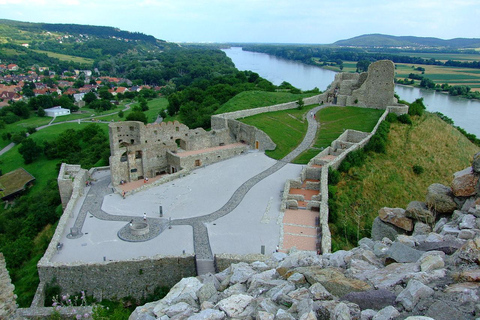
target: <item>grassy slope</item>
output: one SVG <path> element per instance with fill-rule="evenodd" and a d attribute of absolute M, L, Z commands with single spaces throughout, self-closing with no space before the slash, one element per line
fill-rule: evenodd
<path fill-rule="evenodd" d="M 390 131 L 386 154 L 373 154 L 368 157 L 364 165 L 360 168 L 354 168 L 344 175 L 337 188 L 339 220 L 336 226 L 331 225 L 333 240 L 333 249 L 347 248 L 355 244 L 345 240 L 345 232 L 353 228 L 356 235 L 358 222 L 360 221 L 360 237 L 370 235 L 371 223 L 377 215 L 380 208 L 385 206 L 406 208 L 409 202 L 416 200 L 424 201 L 427 188 L 431 183 L 440 183 L 450 185 L 453 173 L 463 169 L 471 165 L 473 155 L 480 150 L 463 136 L 458 131 L 435 116 L 428 113 L 420 118 L 415 118 L 413 126 L 393 123 Z M 415 175 L 412 170 L 413 165 L 421 165 L 426 170 L 420 175 Z"/>
<path fill-rule="evenodd" d="M 278 145 L 274 151 L 266 151 L 267 155 L 275 159 L 281 159 L 294 149 L 302 140 L 307 130 L 308 124 L 305 118 L 306 113 L 314 106 L 310 106 L 307 108 L 303 108 L 302 110 L 294 109 L 261 114 L 245 118 L 240 120 L 242 122 L 254 126 L 263 131 Z"/>
<path fill-rule="evenodd" d="M 269 106 L 293 101 L 298 101 L 300 98 L 304 98 L 316 95 L 315 93 L 299 94 L 294 94 L 287 92 L 276 92 L 254 91 L 246 91 L 238 94 L 223 105 L 214 113 L 219 114 L 247 109 L 251 109 L 261 107 Z"/>

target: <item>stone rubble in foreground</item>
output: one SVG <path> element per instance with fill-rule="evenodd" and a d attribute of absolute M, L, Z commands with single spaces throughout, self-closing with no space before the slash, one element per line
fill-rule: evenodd
<path fill-rule="evenodd" d="M 341 250 L 331 254 L 317 255 L 313 252 L 299 251 L 288 253 L 274 253 L 264 261 L 233 264 L 220 273 L 181 279 L 163 299 L 138 307 L 130 316 L 129 320 L 178 319 L 202 320 L 231 319 L 286 320 L 291 319 L 326 319 L 345 320 L 350 319 L 373 320 L 404 319 L 412 320 L 429 319 L 444 320 L 480 319 L 480 153 L 476 153 L 472 167 L 456 173 L 451 187 L 433 183 L 429 188 L 424 202 L 414 201 L 405 208 L 382 208 L 372 228 L 372 239 L 366 238 L 360 240 L 358 247 L 348 251 Z"/>

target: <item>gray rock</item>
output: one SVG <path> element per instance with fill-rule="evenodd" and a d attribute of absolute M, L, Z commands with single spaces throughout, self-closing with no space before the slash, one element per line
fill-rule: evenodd
<path fill-rule="evenodd" d="M 374 254 L 379 258 L 386 258 L 388 255 L 389 246 L 379 241 L 376 241 L 374 247 Z"/>
<path fill-rule="evenodd" d="M 408 204 L 408 205 L 405 211 L 405 215 L 408 217 L 413 219 L 427 224 L 431 224 L 435 222 L 435 215 L 428 208 L 426 203 L 425 202 L 417 201 L 413 201 Z"/>
<path fill-rule="evenodd" d="M 270 298 L 264 298 L 266 299 L 261 299 L 258 303 L 258 310 L 262 311 L 275 315 L 277 312 L 279 308 L 279 306 L 274 303 Z"/>
<path fill-rule="evenodd" d="M 429 287 L 417 280 L 410 280 L 407 286 L 397 297 L 396 301 L 403 305 L 404 308 L 408 311 L 412 311 L 415 306 L 416 306 L 420 299 L 433 295 L 434 291 Z"/>
<path fill-rule="evenodd" d="M 432 228 L 428 224 L 421 222 L 416 222 L 414 228 L 413 236 L 423 235 L 427 235 L 432 232 Z"/>
<path fill-rule="evenodd" d="M 433 232 L 438 233 L 440 233 L 442 231 L 443 227 L 448 221 L 448 219 L 444 217 L 438 220 L 434 227 Z"/>
<path fill-rule="evenodd" d="M 397 242 L 399 242 L 407 246 L 412 248 L 415 247 L 416 241 L 415 243 L 415 238 L 412 236 L 402 235 L 398 235 L 396 241 Z"/>
<path fill-rule="evenodd" d="M 344 303 L 343 302 L 339 302 L 333 311 L 333 313 L 331 317 L 331 319 L 336 320 L 349 320 L 351 319 L 349 307 Z"/>
<path fill-rule="evenodd" d="M 466 229 L 462 229 L 459 234 L 458 237 L 460 239 L 466 240 L 473 239 L 475 237 L 476 233 L 474 230 Z"/>
<path fill-rule="evenodd" d="M 342 250 L 338 250 L 330 255 L 329 257 L 330 261 L 330 265 L 333 267 L 343 268 L 347 265 L 346 264 L 345 258 L 352 255 L 352 252 L 350 251 Z"/>
<path fill-rule="evenodd" d="M 224 312 L 222 311 L 211 309 L 205 309 L 200 312 L 189 317 L 188 320 L 220 320 L 225 319 L 226 316 Z"/>
<path fill-rule="evenodd" d="M 474 155 L 472 163 L 472 169 L 475 173 L 479 174 L 480 172 L 480 152 L 479 152 Z"/>
<path fill-rule="evenodd" d="M 461 209 L 462 212 L 468 212 L 470 209 L 475 207 L 475 199 L 472 197 L 471 197 L 467 199 L 466 200 L 463 205 Z"/>
<path fill-rule="evenodd" d="M 436 320 L 436 319 L 424 316 L 410 316 L 406 318 L 404 319 L 406 320 Z"/>
<path fill-rule="evenodd" d="M 476 228 L 476 218 L 474 215 L 468 214 L 464 216 L 463 216 L 462 220 L 459 225 L 460 229 L 472 229 Z"/>
<path fill-rule="evenodd" d="M 278 300 L 281 296 L 286 295 L 291 291 L 295 290 L 295 285 L 286 281 L 285 282 L 271 289 L 267 292 L 266 296 L 274 301 L 278 301 Z"/>
<path fill-rule="evenodd" d="M 458 241 L 448 240 L 443 240 L 445 241 L 435 242 L 427 242 L 419 244 L 416 248 L 417 250 L 426 251 L 443 251 L 445 254 L 450 255 L 457 251 L 462 245 L 462 243 Z"/>
<path fill-rule="evenodd" d="M 298 273 L 294 273 L 290 276 L 289 276 L 287 280 L 295 284 L 296 286 L 301 285 L 306 283 L 306 279 L 305 278 L 302 274 Z"/>
<path fill-rule="evenodd" d="M 403 230 L 390 224 L 388 224 L 384 222 L 378 217 L 376 217 L 373 222 L 371 234 L 372 240 L 376 241 L 380 241 L 384 238 L 387 238 L 393 241 L 395 240 L 398 234 L 405 234 L 405 230 Z"/>
<path fill-rule="evenodd" d="M 305 314 L 308 314 L 313 311 L 316 307 L 314 304 L 313 300 L 307 298 L 307 299 L 295 301 L 294 302 L 292 306 L 288 311 L 293 314 L 295 314 L 295 313 L 299 316 L 301 316 Z"/>
<path fill-rule="evenodd" d="M 317 318 L 314 312 L 312 311 L 310 311 L 310 312 L 302 314 L 300 318 L 298 319 L 301 320 L 317 320 Z"/>
<path fill-rule="evenodd" d="M 254 313 L 254 309 L 251 305 L 252 301 L 254 301 L 254 298 L 250 296 L 242 294 L 237 294 L 239 295 L 234 295 L 222 300 L 217 303 L 217 307 L 221 310 L 225 312 L 228 317 L 239 318 L 245 318 L 252 315 Z"/>
<path fill-rule="evenodd" d="M 399 242 L 394 242 L 390 248 L 388 252 L 388 257 L 396 261 L 397 262 L 406 263 L 411 262 L 415 262 L 420 258 L 423 253 L 422 252 L 415 249 L 409 247 Z"/>
<path fill-rule="evenodd" d="M 312 295 L 309 289 L 303 287 L 298 289 L 297 289 L 288 293 L 287 295 L 293 299 L 296 300 L 312 299 Z"/>
<path fill-rule="evenodd" d="M 421 272 L 430 272 L 438 269 L 444 268 L 445 265 L 444 260 L 440 252 L 431 252 L 424 254 L 419 260 Z M 442 251 L 443 256 L 445 255 Z"/>
<path fill-rule="evenodd" d="M 392 306 L 387 306 L 379 311 L 372 319 L 375 320 L 389 320 L 394 319 L 400 315 L 399 311 Z"/>
<path fill-rule="evenodd" d="M 362 310 L 360 317 L 360 320 L 372 320 L 373 318 L 377 313 L 377 311 L 370 309 L 365 309 L 367 310 Z"/>
<path fill-rule="evenodd" d="M 181 302 L 176 304 L 169 306 L 163 310 L 164 314 L 171 318 L 175 316 L 187 317 L 199 310 L 197 308 L 193 308 L 188 304 L 184 302 Z"/>
<path fill-rule="evenodd" d="M 460 319 L 464 319 L 465 315 L 454 306 L 446 301 L 436 301 L 430 305 L 424 316 L 430 317 L 436 320 L 443 320 Z"/>
<path fill-rule="evenodd" d="M 368 238 L 363 238 L 358 241 L 358 246 L 361 248 L 373 251 L 375 243 L 372 239 Z"/>
<path fill-rule="evenodd" d="M 355 275 L 355 277 L 363 280 L 367 280 L 374 285 L 375 288 L 383 289 L 387 289 L 392 288 L 396 285 L 405 282 L 419 272 L 419 266 L 415 263 L 393 263 L 388 265 L 384 268 L 372 271 L 368 271 L 362 274 Z"/>
<path fill-rule="evenodd" d="M 202 283 L 204 284 L 211 283 L 213 284 L 216 290 L 219 290 L 220 286 L 220 282 L 216 276 L 210 273 L 208 273 L 206 274 L 198 277 L 200 278 Z"/>
<path fill-rule="evenodd" d="M 158 302 L 153 311 L 156 316 L 162 315 L 162 310 L 169 306 L 183 301 L 184 302 L 191 304 L 192 300 L 194 303 L 197 299 L 196 292 L 201 288 L 202 284 L 197 278 L 189 277 L 191 278 L 184 278 L 174 285 L 167 295 L 162 299 Z"/>
<path fill-rule="evenodd" d="M 445 224 L 440 234 L 445 236 L 446 235 L 451 235 L 455 237 L 459 237 L 458 236 L 460 232 L 460 229 L 456 226 L 452 226 L 448 224 Z"/>
<path fill-rule="evenodd" d="M 258 311 L 256 317 L 257 320 L 274 320 L 275 317 L 274 314 L 269 313 L 264 311 Z"/>
<path fill-rule="evenodd" d="M 243 294 L 247 292 L 246 285 L 241 283 L 238 283 L 234 285 L 229 287 L 222 292 L 221 291 L 220 298 L 220 299 L 224 299 L 232 295 L 239 294 Z"/>
<path fill-rule="evenodd" d="M 457 205 L 454 200 L 452 190 L 448 187 L 438 183 L 436 183 L 429 186 L 427 190 L 426 201 L 427 207 L 431 210 L 433 210 L 438 213 L 448 214 L 452 212 L 457 209 Z"/>
<path fill-rule="evenodd" d="M 201 304 L 206 301 L 210 301 L 212 298 L 216 303 L 216 296 L 218 296 L 218 293 L 213 283 L 209 282 L 205 284 L 198 290 L 197 295 L 200 304 Z"/>
<path fill-rule="evenodd" d="M 269 269 L 271 269 L 265 262 L 261 261 L 256 261 L 250 264 L 250 266 L 255 270 L 261 272 L 265 271 Z"/>
<path fill-rule="evenodd" d="M 333 299 L 332 293 L 331 295 L 321 284 L 317 282 L 312 285 L 311 285 L 309 289 L 313 296 L 313 299 L 316 300 L 329 300 Z"/>
<path fill-rule="evenodd" d="M 233 264 L 230 266 L 231 272 L 230 281 L 229 279 L 230 284 L 240 283 L 244 283 L 248 280 L 250 276 L 254 275 L 256 273 L 250 265 L 246 263 L 242 262 L 241 262 L 237 264 Z"/>
<path fill-rule="evenodd" d="M 377 290 L 370 290 L 362 292 L 353 292 L 346 295 L 340 298 L 342 300 L 346 300 L 356 304 L 363 310 L 366 309 L 372 309 L 379 310 L 385 307 L 389 306 L 393 306 L 395 303 L 396 296 L 388 290 L 382 289 Z"/>
<path fill-rule="evenodd" d="M 476 191 L 476 187 L 478 183 L 479 179 L 478 175 L 477 175 L 472 172 L 472 168 L 467 168 L 463 170 L 455 173 L 454 174 L 454 178 L 451 184 L 453 194 L 457 197 L 466 197 L 475 195 Z"/>
<path fill-rule="evenodd" d="M 289 313 L 284 310 L 280 309 L 279 309 L 276 314 L 275 316 L 275 320 L 295 320 L 295 318 Z"/>

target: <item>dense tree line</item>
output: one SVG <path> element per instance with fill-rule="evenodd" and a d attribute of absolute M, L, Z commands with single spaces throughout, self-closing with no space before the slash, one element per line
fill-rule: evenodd
<path fill-rule="evenodd" d="M 419 57 L 415 57 L 399 54 L 384 52 L 370 52 L 364 49 L 356 48 L 339 48 L 327 47 L 305 46 L 279 45 L 248 45 L 243 47 L 244 50 L 264 53 L 291 60 L 296 60 L 308 64 L 317 64 L 312 58 L 318 58 L 322 61 L 335 61 L 339 59 L 343 61 L 356 61 L 367 60 L 372 62 L 379 60 L 390 60 L 396 63 L 403 63 L 429 65 L 460 66 L 471 68 L 480 68 L 480 62 L 476 61 L 470 62 L 451 61 L 443 62 L 432 58 L 428 59 Z"/>

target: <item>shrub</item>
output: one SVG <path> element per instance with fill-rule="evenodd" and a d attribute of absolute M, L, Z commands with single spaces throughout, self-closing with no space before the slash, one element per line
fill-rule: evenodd
<path fill-rule="evenodd" d="M 415 116 L 416 115 L 420 116 L 423 115 L 424 111 L 426 108 L 424 104 L 423 103 L 423 98 L 418 98 L 420 99 L 416 99 L 413 103 L 412 102 L 409 106 L 408 114 L 411 116 Z"/>
<path fill-rule="evenodd" d="M 359 149 L 349 153 L 345 158 L 340 165 L 338 169 L 338 171 L 343 172 L 347 172 L 351 167 L 360 166 L 364 163 L 366 156 L 366 155 L 363 149 Z"/>
<path fill-rule="evenodd" d="M 424 172 L 424 168 L 422 166 L 418 165 L 414 165 L 412 168 L 413 172 L 418 175 L 422 174 Z"/>
<path fill-rule="evenodd" d="M 394 113 L 390 113 L 386 116 L 385 121 L 386 121 L 390 123 L 394 123 L 397 122 L 397 115 Z"/>
<path fill-rule="evenodd" d="M 337 185 L 340 180 L 341 176 L 339 171 L 331 168 L 332 167 L 329 167 L 328 171 L 328 184 L 331 185 Z"/>
<path fill-rule="evenodd" d="M 412 125 L 412 121 L 409 115 L 408 114 L 404 114 L 397 117 L 398 121 L 404 124 Z"/>

